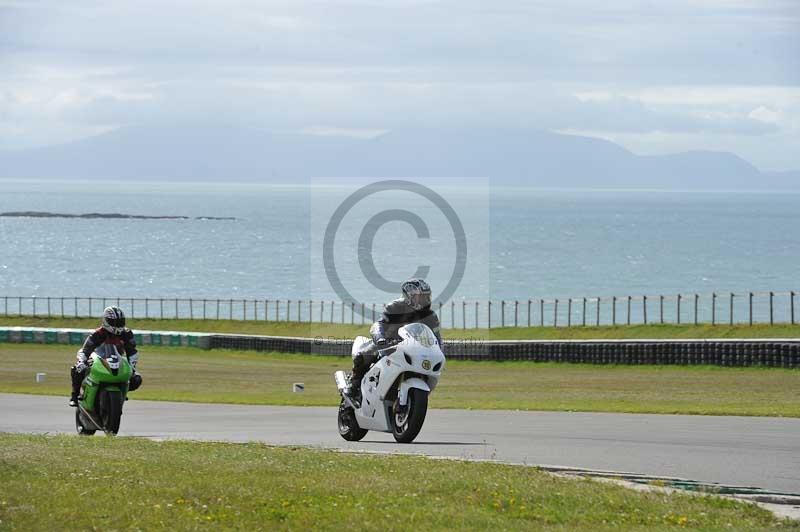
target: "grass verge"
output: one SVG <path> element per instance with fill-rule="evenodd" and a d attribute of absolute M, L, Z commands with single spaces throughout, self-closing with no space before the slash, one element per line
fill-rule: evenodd
<path fill-rule="evenodd" d="M 608 366 L 528 362 L 448 361 L 441 383 L 431 397 L 431 407 L 438 408 L 499 409 L 774 416 L 800 417 L 800 370 L 773 368 L 735 368 L 711 366 Z M 349 369 L 350 358 L 224 350 L 207 351 L 191 348 L 148 347 L 142 353 L 139 368 L 144 377 L 144 386 L 133 394 L 135 399 L 311 406 L 334 406 L 339 402 L 331 374 L 338 369 Z M 54 345 L 0 344 L 0 391 L 68 396 L 69 387 L 68 368 L 74 361 L 73 347 Z M 305 392 L 301 394 L 291 392 L 292 382 L 305 382 Z M 34 377 L 37 372 L 48 373 L 45 383 L 36 383 Z"/>
<path fill-rule="evenodd" d="M 652 338 L 673 339 L 688 338 L 800 338 L 800 325 L 781 324 L 771 325 L 677 325 L 669 324 L 585 327 L 512 327 L 485 329 L 450 329 L 444 323 L 444 338 L 483 339 L 503 340 L 510 339 L 631 339 Z M 345 325 L 335 324 L 222 320 L 183 320 L 134 318 L 128 321 L 134 329 L 269 335 L 286 336 L 352 338 L 359 334 L 366 334 L 368 324 Z M 98 326 L 98 319 L 91 318 L 0 317 L 0 326 L 25 326 L 79 328 L 93 329 Z"/>
<path fill-rule="evenodd" d="M 715 497 L 640 492 L 590 481 L 558 478 L 527 467 L 426 459 L 422 457 L 354 455 L 300 448 L 274 448 L 259 444 L 204 443 L 179 441 L 156 442 L 130 438 L 83 438 L 0 434 L 0 528 L 27 530 L 86 529 L 195 529 L 206 527 L 247 530 L 272 529 L 386 530 L 435 529 L 532 530 L 552 527 L 568 530 L 637 529 L 762 530 L 766 528 L 800 529 L 800 522 L 781 521 L 757 506 Z"/>

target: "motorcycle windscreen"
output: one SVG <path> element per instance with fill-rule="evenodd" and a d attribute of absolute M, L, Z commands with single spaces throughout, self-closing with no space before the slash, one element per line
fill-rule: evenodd
<path fill-rule="evenodd" d="M 413 323 L 400 328 L 399 335 L 405 340 L 413 340 L 427 348 L 433 347 L 438 343 L 432 330 L 424 324 L 420 323 Z"/>

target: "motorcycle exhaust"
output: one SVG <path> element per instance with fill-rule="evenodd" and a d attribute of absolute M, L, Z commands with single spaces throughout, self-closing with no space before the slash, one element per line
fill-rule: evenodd
<path fill-rule="evenodd" d="M 334 373 L 334 377 L 338 391 L 342 394 L 348 386 L 346 376 L 344 371 L 340 370 Z"/>
<path fill-rule="evenodd" d="M 84 407 L 79 404 L 78 407 L 80 411 L 83 418 L 93 425 L 95 430 L 104 430 L 103 428 L 93 417 Z"/>

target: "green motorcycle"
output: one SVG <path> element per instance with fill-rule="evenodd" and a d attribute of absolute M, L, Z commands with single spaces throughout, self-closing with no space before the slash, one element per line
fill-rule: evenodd
<path fill-rule="evenodd" d="M 76 428 L 79 435 L 93 435 L 98 430 L 102 430 L 108 435 L 116 435 L 119 429 L 123 406 L 128 392 L 128 384 L 133 372 L 132 367 L 125 356 L 118 353 L 116 349 L 112 349 L 108 355 L 92 353 L 90 369 L 82 385 L 82 394 L 76 410 Z"/>

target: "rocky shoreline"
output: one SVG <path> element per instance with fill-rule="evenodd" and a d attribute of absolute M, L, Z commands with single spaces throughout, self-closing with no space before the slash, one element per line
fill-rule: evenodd
<path fill-rule="evenodd" d="M 30 218 L 60 218 L 83 219 L 130 219 L 153 220 L 187 220 L 191 219 L 198 220 L 236 220 L 236 217 L 226 217 L 204 216 L 191 217 L 187 216 L 147 215 L 138 215 L 115 213 L 97 213 L 75 214 L 44 212 L 34 211 L 21 211 L 17 212 L 4 212 L 0 213 L 0 217 L 12 217 L 17 218 L 21 217 Z"/>

